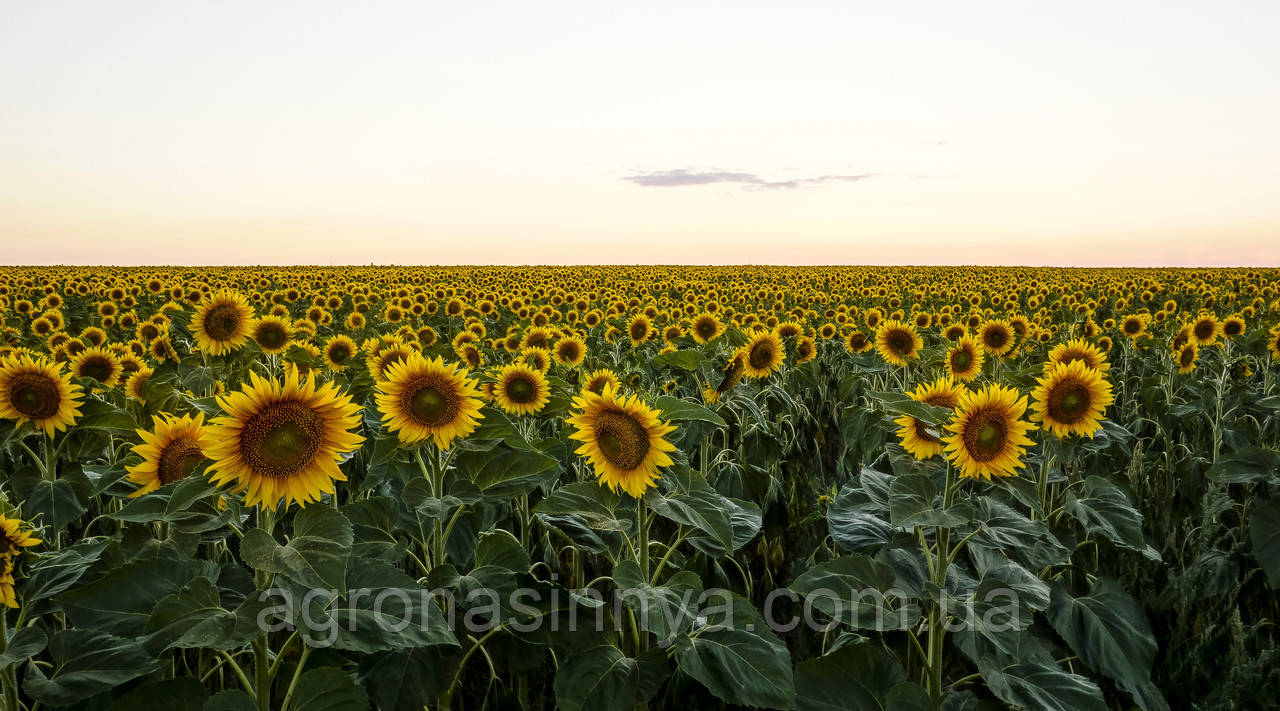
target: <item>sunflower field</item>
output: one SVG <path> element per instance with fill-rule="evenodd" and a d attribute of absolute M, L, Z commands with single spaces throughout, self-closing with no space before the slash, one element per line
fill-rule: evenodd
<path fill-rule="evenodd" d="M 1280 672 L 1280 269 L 622 267 L 0 268 L 0 692 L 4 711 L 167 709 L 189 711 L 501 709 L 1041 710 L 1277 708 Z"/>

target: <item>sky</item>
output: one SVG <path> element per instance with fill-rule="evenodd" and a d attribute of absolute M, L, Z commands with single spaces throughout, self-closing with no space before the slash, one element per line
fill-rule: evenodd
<path fill-rule="evenodd" d="M 1174 265 L 1280 265 L 1280 2 L 1268 1 L 882 2 L 402 2 L 78 2 L 0 0 L 0 262 L 88 264 L 523 264 L 532 263 Z"/>

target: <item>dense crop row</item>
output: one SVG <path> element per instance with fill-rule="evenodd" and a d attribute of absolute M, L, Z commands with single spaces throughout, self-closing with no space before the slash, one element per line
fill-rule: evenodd
<path fill-rule="evenodd" d="M 1274 705 L 1280 551 L 1280 271 L 1158 270 L 581 267 L 569 268 L 0 268 L 0 593 L 6 606 L 0 650 L 4 708 L 329 709 L 568 708 L 982 709 L 1238 708 Z"/>

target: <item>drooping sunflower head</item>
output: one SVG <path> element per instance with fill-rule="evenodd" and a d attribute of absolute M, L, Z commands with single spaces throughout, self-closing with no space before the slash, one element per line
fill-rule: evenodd
<path fill-rule="evenodd" d="M 1077 360 L 1068 363 L 1059 363 L 1038 380 L 1038 385 L 1032 392 L 1032 421 L 1041 422 L 1045 429 L 1060 437 L 1075 435 L 1092 437 L 1101 426 L 1101 420 L 1106 407 L 1114 401 L 1111 385 L 1104 379 L 1101 371 L 1087 367 L 1083 361 Z"/>
<path fill-rule="evenodd" d="M 289 320 L 280 317 L 268 315 L 252 322 L 250 326 L 250 335 L 263 352 L 270 354 L 280 354 L 287 350 L 294 335 L 292 324 Z"/>
<path fill-rule="evenodd" d="M 960 467 L 960 476 L 967 478 L 985 478 L 1011 476 L 1025 464 L 1020 460 L 1026 448 L 1034 443 L 1025 435 L 1033 425 L 1021 419 L 1027 408 L 1027 399 L 1014 389 L 998 385 L 989 385 L 981 390 L 965 393 L 961 398 L 954 415 L 945 429 L 953 434 L 942 438 L 946 457 L 954 464 Z"/>
<path fill-rule="evenodd" d="M 583 392 L 589 392 L 597 394 L 602 394 L 606 387 L 611 387 L 616 391 L 621 388 L 621 384 L 615 373 L 609 369 L 601 369 L 593 372 L 588 375 L 582 387 Z"/>
<path fill-rule="evenodd" d="M 754 335 L 738 352 L 742 355 L 743 375 L 748 378 L 760 378 L 767 377 L 779 369 L 785 357 L 785 350 L 782 342 L 774 332 L 762 332 Z"/>
<path fill-rule="evenodd" d="M 329 339 L 323 350 L 324 357 L 327 367 L 334 372 L 342 372 L 346 370 L 358 352 L 358 348 L 353 340 L 345 335 L 339 334 Z"/>
<path fill-rule="evenodd" d="M 74 356 L 70 362 L 71 374 L 77 377 L 96 380 L 104 387 L 109 388 L 117 384 L 123 371 L 123 366 L 119 359 L 107 349 L 100 347 L 93 347 L 82 351 Z"/>
<path fill-rule="evenodd" d="M 79 385 L 71 382 L 71 373 L 63 373 L 63 365 L 43 359 L 33 359 L 29 354 L 16 357 L 11 357 L 0 364 L 0 417 L 22 421 L 29 420 L 37 427 L 50 436 L 71 426 L 81 414 L 79 408 L 82 391 Z"/>
<path fill-rule="evenodd" d="M 136 431 L 144 442 L 133 446 L 132 451 L 143 459 L 141 463 L 127 467 L 128 480 L 140 487 L 129 496 L 137 497 L 186 478 L 206 459 L 199 442 L 204 432 L 204 413 L 198 413 L 195 417 L 186 414 L 180 418 L 169 414 L 153 417 L 153 430 L 149 432 L 141 429 Z"/>
<path fill-rule="evenodd" d="M 939 432 L 929 424 L 909 415 L 904 415 L 894 420 L 899 427 L 897 432 L 902 446 L 917 459 L 922 460 L 942 453 L 943 450 Z M 954 410 L 966 390 L 965 386 L 950 376 L 944 376 L 932 382 L 919 385 L 914 391 L 906 394 L 913 400 L 937 407 Z"/>
<path fill-rule="evenodd" d="M 571 368 L 577 367 L 584 361 L 587 351 L 585 342 L 577 335 L 561 337 L 554 345 L 553 354 L 555 361 L 564 367 Z"/>
<path fill-rule="evenodd" d="M 414 444 L 431 439 L 441 449 L 448 449 L 456 439 L 465 437 L 475 430 L 481 415 L 482 400 L 474 379 L 468 380 L 456 363 L 445 364 L 440 357 L 429 360 L 419 355 L 407 361 L 393 364 L 387 372 L 387 377 L 378 383 L 377 403 L 385 428 L 396 433 L 401 443 Z"/>
<path fill-rule="evenodd" d="M 656 482 L 658 468 L 670 465 L 672 461 L 668 454 L 676 448 L 663 438 L 676 428 L 660 420 L 658 412 L 650 408 L 636 396 L 625 398 L 618 396 L 613 388 L 607 387 L 600 395 L 587 391 L 573 401 L 580 411 L 567 420 L 578 430 L 570 438 L 584 443 L 575 451 L 590 461 L 600 481 L 614 491 L 621 489 L 637 499 Z"/>
<path fill-rule="evenodd" d="M 1048 352 L 1048 359 L 1043 368 L 1047 372 L 1060 364 L 1067 364 L 1077 361 L 1083 362 L 1086 367 L 1101 371 L 1106 371 L 1110 369 L 1110 365 L 1103 350 L 1083 339 L 1077 338 L 1057 345 Z"/>
<path fill-rule="evenodd" d="M 494 398 L 499 407 L 509 414 L 537 414 L 549 401 L 550 387 L 542 372 L 524 364 L 513 363 L 502 367 L 497 373 L 498 380 L 494 385 Z"/>
<path fill-rule="evenodd" d="M 351 430 L 359 424 L 361 408 L 331 382 L 318 387 L 311 377 L 301 381 L 295 372 L 287 374 L 284 380 L 264 379 L 251 372 L 251 384 L 216 400 L 226 414 L 212 420 L 198 442 L 211 463 L 208 470 L 211 480 L 218 484 L 230 484 L 235 492 L 245 492 L 245 504 L 275 509 L 282 499 L 286 507 L 294 501 L 301 505 L 320 500 L 322 494 L 335 494 L 335 481 L 347 480 L 338 465 L 343 454 L 357 449 L 364 438 Z"/>
<path fill-rule="evenodd" d="M 1009 322 L 1004 320 L 992 320 L 984 323 L 979 330 L 979 337 L 985 350 L 991 355 L 1002 356 L 1010 352 L 1015 345 L 1016 337 Z"/>
<path fill-rule="evenodd" d="M 911 359 L 919 358 L 920 352 L 923 342 L 913 326 L 894 319 L 884 321 L 876 331 L 875 346 L 877 351 L 886 362 L 898 366 L 906 366 Z"/>
<path fill-rule="evenodd" d="M 238 293 L 223 290 L 210 295 L 199 306 L 191 322 L 191 329 L 201 350 L 216 356 L 224 355 L 238 349 L 248 340 L 253 319 L 253 311 L 246 299 Z"/>
<path fill-rule="evenodd" d="M 984 351 L 973 337 L 968 335 L 963 335 L 956 344 L 947 351 L 946 358 L 946 369 L 949 375 L 963 381 L 972 380 L 980 374 L 985 358 Z"/>

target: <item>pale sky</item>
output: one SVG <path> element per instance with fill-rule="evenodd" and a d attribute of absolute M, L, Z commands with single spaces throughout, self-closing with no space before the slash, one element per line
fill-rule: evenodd
<path fill-rule="evenodd" d="M 1280 265 L 1280 2 L 1175 1 L 703 2 L 80 2 L 0 0 L 0 262 L 13 264 L 651 263 L 1202 265 Z"/>

